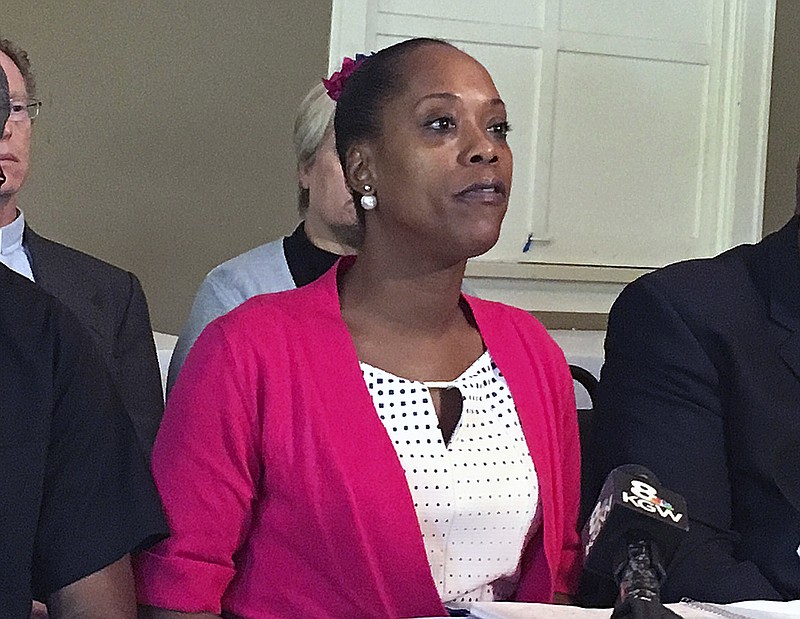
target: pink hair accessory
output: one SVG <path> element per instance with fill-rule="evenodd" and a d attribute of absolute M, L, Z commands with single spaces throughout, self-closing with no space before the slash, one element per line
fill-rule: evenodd
<path fill-rule="evenodd" d="M 347 57 L 343 58 L 341 69 L 335 72 L 327 79 L 322 78 L 322 82 L 326 90 L 328 95 L 333 101 L 337 101 L 341 95 L 345 84 L 354 71 L 356 70 L 369 55 L 363 54 L 356 54 L 355 59 Z"/>

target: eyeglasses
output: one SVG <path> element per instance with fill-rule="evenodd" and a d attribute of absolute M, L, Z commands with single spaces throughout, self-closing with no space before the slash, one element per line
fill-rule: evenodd
<path fill-rule="evenodd" d="M 36 99 L 32 99 L 27 103 L 25 103 L 11 100 L 10 105 L 10 112 L 8 120 L 13 122 L 17 122 L 25 120 L 33 120 L 37 117 L 42 104 L 40 100 Z"/>

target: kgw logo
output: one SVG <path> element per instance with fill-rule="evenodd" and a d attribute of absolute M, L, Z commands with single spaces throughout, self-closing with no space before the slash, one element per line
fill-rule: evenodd
<path fill-rule="evenodd" d="M 659 498 L 657 490 L 652 486 L 647 483 L 636 479 L 632 479 L 631 484 L 630 493 L 626 491 L 622 491 L 622 502 L 631 504 L 645 511 L 652 513 L 656 513 L 663 518 L 669 518 L 678 524 L 684 515 L 676 512 L 671 504 L 663 499 Z"/>

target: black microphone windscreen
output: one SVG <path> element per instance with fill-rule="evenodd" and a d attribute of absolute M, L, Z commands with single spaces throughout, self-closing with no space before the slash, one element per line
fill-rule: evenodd
<path fill-rule="evenodd" d="M 678 494 L 661 487 L 654 474 L 644 467 L 637 465 L 624 465 L 613 470 L 607 478 L 594 509 L 583 530 L 584 568 L 611 578 L 624 559 L 628 542 L 646 540 L 656 545 L 663 561 L 667 564 L 688 528 L 688 519 L 685 499 Z"/>
<path fill-rule="evenodd" d="M 639 464 L 625 464 L 619 466 L 613 470 L 639 477 L 644 480 L 649 482 L 659 487 L 660 482 L 653 472 L 644 466 Z"/>

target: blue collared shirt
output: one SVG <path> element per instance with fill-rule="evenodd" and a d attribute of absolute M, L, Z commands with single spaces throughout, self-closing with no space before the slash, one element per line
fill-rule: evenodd
<path fill-rule="evenodd" d="M 9 224 L 0 228 L 0 262 L 16 272 L 32 281 L 34 281 L 30 258 L 26 250 L 23 245 L 23 237 L 25 226 L 24 214 L 20 210 L 16 219 Z"/>

